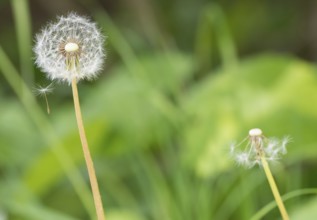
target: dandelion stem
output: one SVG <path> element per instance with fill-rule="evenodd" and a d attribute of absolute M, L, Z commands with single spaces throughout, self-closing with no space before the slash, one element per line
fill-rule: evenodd
<path fill-rule="evenodd" d="M 282 200 L 276 184 L 270 169 L 268 164 L 267 161 L 264 156 L 261 156 L 261 161 L 267 178 L 273 194 L 276 201 L 278 207 L 282 216 L 283 220 L 289 220 L 289 217 L 284 205 L 283 200 Z"/>
<path fill-rule="evenodd" d="M 84 155 L 89 176 L 92 191 L 98 220 L 105 220 L 105 217 L 101 198 L 100 194 L 97 180 L 93 163 L 90 153 L 83 123 L 81 111 L 79 99 L 77 85 L 77 81 L 75 77 L 73 80 L 72 78 L 72 88 L 74 103 L 76 117 L 81 141 Z"/>
<path fill-rule="evenodd" d="M 47 96 L 48 95 L 44 94 L 45 101 L 46 103 L 47 113 L 50 114 L 50 109 L 48 101 Z"/>

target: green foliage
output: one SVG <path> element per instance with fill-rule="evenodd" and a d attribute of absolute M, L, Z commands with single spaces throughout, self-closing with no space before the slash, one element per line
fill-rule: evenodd
<path fill-rule="evenodd" d="M 296 220 L 303 219 L 313 219 L 316 215 L 316 207 L 317 205 L 316 198 L 314 199 L 311 200 L 313 201 L 310 201 L 298 207 L 295 211 L 292 216 L 292 219 Z"/>

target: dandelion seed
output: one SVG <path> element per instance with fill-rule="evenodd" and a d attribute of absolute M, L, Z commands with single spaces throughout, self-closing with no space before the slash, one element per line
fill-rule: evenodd
<path fill-rule="evenodd" d="M 70 85 L 74 77 L 77 81 L 83 79 L 90 79 L 95 78 L 100 71 L 102 67 L 105 56 L 105 53 L 103 48 L 104 38 L 95 24 L 88 19 L 80 16 L 74 13 L 71 13 L 66 16 L 59 17 L 56 23 L 52 23 L 42 30 L 42 32 L 36 36 L 36 43 L 34 50 L 36 57 L 35 63 L 41 68 L 43 72 L 47 73 L 50 79 L 54 80 L 67 81 Z"/>
<path fill-rule="evenodd" d="M 53 91 L 53 83 L 52 83 L 45 87 L 41 87 L 43 86 L 38 85 L 36 89 L 35 87 L 35 94 L 39 96 L 43 96 L 45 100 L 46 103 L 47 113 L 50 114 L 50 109 L 48 101 L 47 94 L 52 93 Z"/>
<path fill-rule="evenodd" d="M 236 155 L 236 160 L 239 165 L 251 166 L 250 165 L 250 163 L 248 153 L 243 152 Z"/>
<path fill-rule="evenodd" d="M 291 138 L 289 136 L 285 136 L 282 140 L 281 146 L 281 150 L 283 154 L 286 154 L 287 152 L 286 146 L 290 141 L 291 143 Z"/>
<path fill-rule="evenodd" d="M 230 144 L 230 155 L 233 155 L 235 151 L 236 146 L 234 142 Z"/>
<path fill-rule="evenodd" d="M 53 87 L 53 83 L 49 84 L 49 85 L 44 87 L 40 85 L 37 86 L 34 90 L 35 94 L 38 96 L 43 96 L 47 94 L 52 93 L 54 89 Z"/>

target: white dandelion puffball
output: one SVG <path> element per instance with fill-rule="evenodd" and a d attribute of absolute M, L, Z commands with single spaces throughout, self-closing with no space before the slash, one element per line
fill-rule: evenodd
<path fill-rule="evenodd" d="M 254 128 L 249 131 L 249 136 L 242 141 L 238 145 L 230 144 L 230 153 L 234 158 L 236 160 L 237 164 L 242 165 L 248 168 L 255 166 L 257 164 L 262 166 L 262 159 L 269 161 L 276 161 L 280 159 L 282 155 L 287 154 L 286 146 L 290 141 L 290 137 L 286 136 L 282 139 L 272 138 L 268 138 L 264 136 L 262 130 L 258 128 Z M 245 143 L 244 151 L 238 148 Z"/>
<path fill-rule="evenodd" d="M 36 37 L 36 43 L 34 47 L 34 50 L 36 57 L 35 61 L 37 65 L 43 72 L 47 73 L 49 78 L 53 80 L 65 81 L 69 83 L 75 78 L 77 80 L 95 78 L 102 68 L 105 57 L 105 52 L 103 48 L 104 44 L 104 37 L 96 25 L 88 19 L 80 16 L 74 13 L 71 13 L 66 16 L 58 17 L 57 22 L 48 24 Z"/>

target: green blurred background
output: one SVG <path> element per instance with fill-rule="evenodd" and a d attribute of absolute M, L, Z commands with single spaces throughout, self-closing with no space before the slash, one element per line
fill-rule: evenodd
<path fill-rule="evenodd" d="M 0 0 L 0 220 L 67 220 L 94 219 L 94 209 L 74 114 L 70 86 L 56 83 L 54 93 L 48 96 L 52 114 L 47 115 L 43 97 L 35 97 L 33 90 L 38 85 L 47 85 L 51 82 L 34 66 L 32 48 L 34 36 L 42 27 L 60 15 L 73 11 L 91 17 L 107 36 L 107 58 L 104 70 L 97 80 L 90 82 L 81 82 L 79 86 L 83 115 L 108 220 L 208 220 L 281 219 L 278 210 L 271 204 L 273 197 L 261 168 L 246 169 L 237 166 L 229 155 L 229 145 L 246 137 L 250 128 L 260 127 L 268 137 L 282 137 L 288 134 L 292 139 L 286 156 L 271 166 L 282 196 L 286 194 L 286 207 L 293 219 L 304 220 L 316 219 L 317 213 L 317 148 L 317 73 L 315 63 L 317 56 L 317 2 L 313 0 L 267 1 L 152 0 L 120 0 L 116 1 L 94 0 Z"/>

